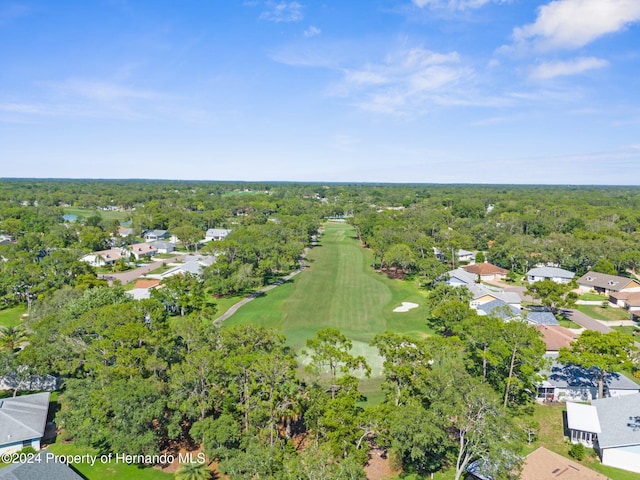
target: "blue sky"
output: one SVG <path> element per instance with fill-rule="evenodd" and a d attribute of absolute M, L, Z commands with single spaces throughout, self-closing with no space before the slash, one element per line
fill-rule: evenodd
<path fill-rule="evenodd" d="M 124 178 L 471 183 L 640 184 L 640 0 L 397 0 L 263 1 L 191 0 L 20 1 L 0 3 L 0 177 Z"/>

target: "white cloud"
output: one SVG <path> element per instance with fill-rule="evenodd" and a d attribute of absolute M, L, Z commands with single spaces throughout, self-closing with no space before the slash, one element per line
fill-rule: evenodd
<path fill-rule="evenodd" d="M 444 8 L 452 10 L 463 10 L 479 8 L 490 2 L 499 3 L 505 3 L 510 0 L 412 0 L 414 4 L 420 8 L 428 7 L 433 8 Z"/>
<path fill-rule="evenodd" d="M 279 23 L 282 22 L 297 22 L 303 19 L 302 5 L 295 1 L 289 3 L 282 1 L 278 3 L 268 3 L 268 10 L 264 11 L 260 16 L 261 19 Z"/>
<path fill-rule="evenodd" d="M 333 88 L 333 93 L 337 95 L 353 97 L 360 108 L 384 113 L 405 114 L 423 110 L 428 103 L 450 104 L 459 102 L 454 91 L 456 86 L 471 76 L 473 70 L 463 65 L 457 52 L 442 54 L 418 47 L 398 51 L 390 55 L 381 63 L 369 64 L 364 67 L 344 70 L 343 82 Z"/>
<path fill-rule="evenodd" d="M 619 31 L 631 24 L 640 21 L 640 1 L 636 0 L 555 0 L 539 8 L 537 18 L 534 23 L 514 28 L 513 37 L 517 44 L 532 42 L 535 46 L 545 49 L 572 49 L 579 48 L 605 35 Z"/>
<path fill-rule="evenodd" d="M 304 36 L 307 38 L 313 37 L 318 35 L 322 32 L 321 31 L 318 27 L 311 25 L 304 32 Z"/>
<path fill-rule="evenodd" d="M 531 74 L 531 78 L 541 80 L 546 80 L 561 76 L 568 76 L 580 74 L 586 71 L 605 67 L 609 65 L 608 61 L 595 57 L 580 57 L 568 61 L 548 62 L 543 63 L 535 67 Z"/>

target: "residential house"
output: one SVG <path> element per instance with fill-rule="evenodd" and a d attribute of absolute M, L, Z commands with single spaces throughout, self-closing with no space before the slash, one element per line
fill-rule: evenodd
<path fill-rule="evenodd" d="M 462 269 L 458 268 L 459 269 L 452 270 L 446 273 L 446 276 L 449 278 L 445 281 L 451 286 L 465 286 L 472 285 L 476 283 L 477 276 Z"/>
<path fill-rule="evenodd" d="M 598 435 L 597 449 L 600 455 L 602 464 L 622 469 L 640 473 L 640 394 L 598 399 L 590 403 L 596 408 L 601 430 Z"/>
<path fill-rule="evenodd" d="M 459 249 L 456 253 L 456 257 L 459 262 L 471 262 L 475 261 L 475 252 L 469 251 L 463 249 Z"/>
<path fill-rule="evenodd" d="M 62 459 L 49 452 L 41 451 L 28 462 L 16 462 L 0 469 L 0 480 L 38 480 L 42 479 L 53 480 L 82 480 L 86 478 L 80 475 Z"/>
<path fill-rule="evenodd" d="M 610 480 L 609 477 L 588 468 L 565 457 L 551 451 L 541 446 L 525 458 L 519 480 Z"/>
<path fill-rule="evenodd" d="M 515 292 L 507 292 L 501 289 L 491 288 L 481 284 L 473 283 L 465 286 L 472 292 L 472 299 L 470 302 L 470 308 L 476 308 L 481 305 L 497 300 L 501 301 L 519 310 L 521 307 L 521 298 L 519 294 Z"/>
<path fill-rule="evenodd" d="M 532 269 L 527 272 L 527 279 L 530 285 L 538 281 L 550 280 L 559 284 L 566 284 L 571 282 L 575 276 L 575 273 L 560 268 L 546 266 L 542 267 L 537 267 Z"/>
<path fill-rule="evenodd" d="M 127 262 L 129 259 L 129 252 L 126 248 L 119 247 L 106 250 L 93 252 L 80 258 L 80 260 L 90 264 L 95 267 L 100 267 L 113 264 L 122 258 L 124 258 Z"/>
<path fill-rule="evenodd" d="M 44 435 L 49 405 L 49 392 L 39 393 L 10 398 L 0 399 L 0 454 L 17 452 L 26 447 L 31 447 L 36 450 L 40 450 L 40 441 Z"/>
<path fill-rule="evenodd" d="M 640 316 L 640 292 L 614 292 L 609 295 L 609 302 L 615 306 L 626 309 L 630 312 L 632 319 L 637 320 Z"/>
<path fill-rule="evenodd" d="M 4 234 L 0 234 L 0 245 L 9 244 L 13 242 L 13 237 L 9 236 L 11 235 Z"/>
<path fill-rule="evenodd" d="M 119 226 L 117 230 L 119 236 L 122 237 L 128 237 L 133 235 L 133 228 L 131 228 Z"/>
<path fill-rule="evenodd" d="M 613 275 L 590 271 L 578 279 L 578 284 L 580 291 L 587 292 L 592 290 L 598 293 L 609 295 L 621 292 L 640 292 L 640 282 L 634 279 Z"/>
<path fill-rule="evenodd" d="M 152 247 L 156 248 L 158 254 L 159 253 L 164 254 L 174 252 L 176 249 L 176 244 L 172 242 L 166 241 L 155 241 L 150 243 Z"/>
<path fill-rule="evenodd" d="M 486 263 L 477 263 L 469 265 L 462 266 L 461 268 L 468 272 L 479 276 L 480 280 L 488 282 L 504 280 L 509 272 L 507 270 L 492 264 L 484 262 Z"/>
<path fill-rule="evenodd" d="M 136 281 L 133 289 L 126 292 L 136 300 L 146 299 L 150 298 L 150 293 L 152 289 L 157 288 L 160 284 L 160 280 L 154 279 L 140 279 Z"/>
<path fill-rule="evenodd" d="M 142 259 L 151 257 L 159 251 L 152 244 L 148 243 L 141 243 L 139 244 L 134 244 L 128 247 L 129 251 L 135 258 L 138 261 Z"/>
<path fill-rule="evenodd" d="M 167 230 L 157 230 L 146 230 L 142 232 L 142 237 L 148 242 L 166 239 L 169 238 L 169 234 Z"/>
<path fill-rule="evenodd" d="M 567 426 L 571 443 L 575 444 L 580 443 L 589 448 L 593 448 L 597 441 L 598 436 L 601 432 L 600 423 L 597 410 L 595 406 L 580 403 L 566 402 L 567 416 Z"/>
<path fill-rule="evenodd" d="M 597 398 L 598 390 L 597 370 L 570 364 L 564 365 L 554 360 L 550 369 L 541 371 L 540 374 L 546 378 L 537 385 L 537 400 L 542 401 L 570 401 L 585 402 Z M 621 373 L 613 372 L 607 375 L 605 382 L 605 396 L 623 396 L 640 393 L 640 385 L 634 382 Z"/>
<path fill-rule="evenodd" d="M 484 316 L 486 315 L 500 318 L 506 321 L 513 320 L 521 320 L 533 325 L 558 325 L 558 321 L 551 312 L 541 311 L 533 311 L 523 310 L 518 306 L 513 305 L 503 300 L 495 298 L 491 301 L 477 305 L 472 301 L 473 305 L 476 305 L 471 307 L 476 309 L 479 315 Z M 510 292 L 497 292 L 496 295 L 504 296 L 505 295 L 514 295 Z"/>
<path fill-rule="evenodd" d="M 162 279 L 175 275 L 189 273 L 193 275 L 200 275 L 203 269 L 212 265 L 215 261 L 215 256 L 193 255 L 188 255 L 183 258 L 184 262 L 160 274 L 159 277 Z"/>
<path fill-rule="evenodd" d="M 536 324 L 535 327 L 542 335 L 542 339 L 546 346 L 546 355 L 558 355 L 560 348 L 569 347 L 571 343 L 576 339 L 578 335 L 570 330 L 558 325 Z"/>
<path fill-rule="evenodd" d="M 217 228 L 211 228 L 206 231 L 205 236 L 205 242 L 214 241 L 218 241 L 223 240 L 233 231 L 229 229 Z"/>

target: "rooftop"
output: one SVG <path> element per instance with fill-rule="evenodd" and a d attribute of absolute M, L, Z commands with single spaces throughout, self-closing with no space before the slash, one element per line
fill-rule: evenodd
<path fill-rule="evenodd" d="M 590 403 L 597 409 L 601 431 L 598 436 L 598 441 L 601 448 L 605 448 L 636 445 L 640 445 L 640 393 L 636 393 L 617 397 L 611 397 L 594 400 Z"/>
<path fill-rule="evenodd" d="M 598 272 L 590 271 L 578 279 L 578 284 L 590 287 L 596 287 L 614 291 L 619 291 L 628 287 L 630 283 L 635 282 L 637 287 L 640 287 L 640 283 L 634 281 L 634 279 L 625 277 L 600 273 Z"/>
<path fill-rule="evenodd" d="M 44 433 L 49 405 L 50 392 L 39 393 L 10 398 L 0 399 L 0 445 L 4 445 L 42 437 Z"/>
<path fill-rule="evenodd" d="M 570 271 L 555 267 L 537 267 L 532 269 L 527 272 L 527 276 L 543 277 L 554 278 L 565 278 L 572 279 L 575 277 L 575 273 Z"/>
<path fill-rule="evenodd" d="M 478 263 L 460 267 L 468 272 L 478 275 L 496 275 L 494 274 L 504 275 L 508 274 L 508 270 L 502 268 L 492 264 L 488 263 Z"/>
<path fill-rule="evenodd" d="M 576 403 L 568 402 L 566 403 L 567 413 L 567 424 L 570 429 L 583 431 L 585 432 L 600 433 L 601 429 L 597 410 L 595 406 Z"/>
<path fill-rule="evenodd" d="M 520 480 L 609 480 L 609 477 L 591 470 L 586 467 L 566 458 L 543 447 L 540 447 L 526 457 L 523 468 L 521 473 Z"/>

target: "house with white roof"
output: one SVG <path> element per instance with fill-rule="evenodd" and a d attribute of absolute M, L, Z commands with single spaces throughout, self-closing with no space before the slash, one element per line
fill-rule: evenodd
<path fill-rule="evenodd" d="M 527 272 L 527 279 L 529 284 L 532 284 L 538 281 L 550 280 L 559 284 L 566 284 L 571 282 L 575 276 L 575 273 L 560 268 L 544 266 L 545 267 L 537 267 L 532 269 Z"/>
<path fill-rule="evenodd" d="M 601 433 L 600 424 L 596 407 L 592 405 L 578 403 L 566 402 L 567 414 L 567 425 L 571 443 L 581 443 L 591 449 L 597 441 L 599 433 Z"/>
<path fill-rule="evenodd" d="M 45 431 L 49 402 L 50 392 L 39 393 L 10 398 L 0 399 L 0 454 L 17 452 L 26 447 L 31 447 L 35 450 L 40 450 L 40 443 Z"/>

